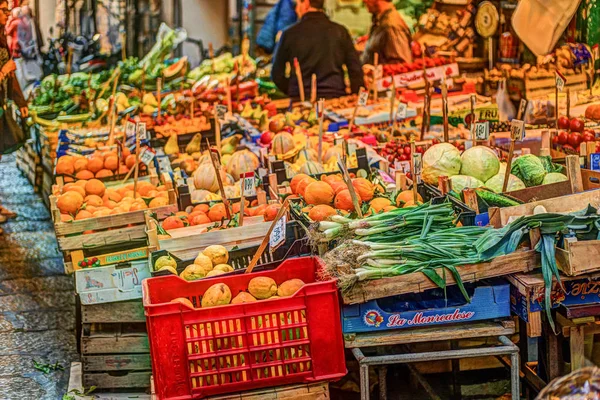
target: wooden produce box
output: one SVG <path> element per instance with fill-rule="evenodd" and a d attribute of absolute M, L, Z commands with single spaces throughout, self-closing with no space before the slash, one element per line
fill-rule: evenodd
<path fill-rule="evenodd" d="M 550 95 L 554 96 L 556 86 L 555 77 L 551 76 L 538 78 L 533 79 L 527 76 L 524 79 L 512 77 L 508 79 L 507 87 L 510 98 L 514 101 L 518 101 L 523 98 L 528 99 L 532 99 Z M 573 92 L 587 89 L 587 77 L 584 71 L 573 74 L 566 75 L 566 83 L 565 87 L 570 89 Z"/>
<path fill-rule="evenodd" d="M 244 225 L 241 227 L 235 227 L 218 230 L 213 230 L 207 231 L 207 229 L 215 225 L 215 223 L 192 226 L 171 230 L 168 232 L 171 236 L 169 239 L 158 235 L 155 222 L 147 213 L 147 231 L 148 241 L 151 251 L 162 250 L 166 250 L 175 256 L 183 260 L 195 258 L 199 252 L 211 245 L 221 245 L 230 250 L 234 247 L 242 245 L 245 247 L 260 244 L 267 233 L 272 222 L 265 222 L 262 216 L 244 218 Z"/>
<path fill-rule="evenodd" d="M 147 259 L 148 252 L 146 246 L 140 250 L 132 252 L 134 257 L 140 256 L 141 260 L 122 262 L 102 267 L 98 267 L 79 269 L 75 270 L 75 280 L 76 290 L 83 305 L 117 302 L 142 298 L 142 281 L 151 276 L 150 270 Z M 144 254 L 147 258 L 142 258 Z M 127 253 L 123 256 L 127 257 Z"/>
<path fill-rule="evenodd" d="M 56 205 L 57 198 L 54 194 L 50 197 L 51 213 L 53 220 L 59 249 L 63 252 L 66 273 L 71 273 L 75 270 L 81 269 L 80 261 L 92 257 L 102 258 L 103 256 L 147 246 L 145 211 L 154 212 L 160 221 L 178 211 L 177 202 L 174 190 L 171 187 L 168 191 L 169 205 L 146 210 L 140 210 L 119 214 L 68 222 L 61 222 L 60 212 Z M 147 258 L 148 252 L 138 258 Z"/>
<path fill-rule="evenodd" d="M 372 300 L 409 293 L 419 293 L 429 289 L 437 288 L 436 284 L 420 272 L 399 276 L 359 282 L 346 292 L 342 292 L 343 303 L 347 305 L 360 304 Z M 461 266 L 457 268 L 463 282 L 473 282 L 489 278 L 530 271 L 539 266 L 539 253 L 532 250 L 520 251 L 504 256 L 497 257 L 490 262 Z M 446 285 L 452 285 L 456 283 L 451 273 L 445 272 Z M 443 278 L 445 273 L 437 268 L 436 273 Z"/>
<path fill-rule="evenodd" d="M 151 373 L 151 363 L 148 338 L 146 331 L 144 311 L 142 301 L 132 301 L 81 306 L 81 316 L 82 324 L 80 348 L 82 357 L 83 371 L 83 387 L 95 386 L 100 389 L 139 389 L 148 387 Z"/>

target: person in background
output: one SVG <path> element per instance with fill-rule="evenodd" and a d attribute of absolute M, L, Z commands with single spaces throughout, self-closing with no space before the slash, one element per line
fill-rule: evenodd
<path fill-rule="evenodd" d="M 298 60 L 301 69 L 305 96 L 305 101 L 311 98 L 311 77 L 315 73 L 317 82 L 317 98 L 333 98 L 346 95 L 343 66 L 346 65 L 350 81 L 350 88 L 352 93 L 357 93 L 364 82 L 360 61 L 349 33 L 344 27 L 331 21 L 324 12 L 324 0 L 297 0 L 296 9 L 300 21 L 283 31 L 275 50 L 272 69 L 272 79 L 279 89 L 296 101 L 300 96 L 299 86 L 294 69 L 294 58 Z M 291 66 L 291 73 L 286 75 L 286 65 Z"/>
<path fill-rule="evenodd" d="M 18 32 L 19 28 L 22 23 L 21 16 L 21 7 L 16 7 L 11 10 L 11 15 L 8 19 L 6 24 L 5 31 L 8 47 L 11 53 L 11 59 L 20 58 L 21 56 L 20 46 L 18 38 Z"/>
<path fill-rule="evenodd" d="M 363 0 L 363 2 L 372 16 L 372 25 L 362 58 L 363 64 L 374 64 L 374 53 L 379 54 L 379 64 L 394 64 L 404 62 L 412 62 L 411 44 L 411 35 L 410 30 L 400 14 L 395 8 L 391 0 Z"/>
<path fill-rule="evenodd" d="M 17 80 L 14 74 L 16 67 L 15 63 L 11 58 L 5 33 L 5 29 L 10 13 L 8 2 L 7 0 L 0 0 L 0 108 L 2 108 L 3 113 L 0 119 L 0 160 L 2 155 L 15 149 L 17 144 L 14 136 L 8 127 L 6 120 L 7 116 L 6 103 L 7 98 L 14 101 L 19 108 L 22 115 L 25 119 L 28 115 L 27 103 L 22 93 Z M 6 222 L 7 219 L 17 215 L 1 206 L 0 207 L 0 224 Z M 3 231 L 0 227 L 0 235 Z"/>
<path fill-rule="evenodd" d="M 275 6 L 269 11 L 264 24 L 257 36 L 256 44 L 268 54 L 272 54 L 274 50 L 277 41 L 277 37 L 280 32 L 298 21 L 293 0 L 279 0 Z"/>

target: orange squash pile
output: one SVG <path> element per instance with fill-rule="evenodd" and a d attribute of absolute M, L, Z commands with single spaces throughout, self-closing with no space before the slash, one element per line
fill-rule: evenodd
<path fill-rule="evenodd" d="M 98 150 L 88 157 L 65 155 L 58 159 L 55 171 L 57 175 L 64 175 L 64 182 L 74 182 L 73 175 L 78 180 L 89 180 L 94 178 L 98 179 L 118 175 L 126 175 L 136 162 L 135 155 L 130 153 L 129 149 L 125 148 L 123 149 L 120 160 L 116 151 L 100 151 Z M 145 170 L 146 166 L 143 163 L 139 166 L 141 171 Z"/>
<path fill-rule="evenodd" d="M 134 198 L 133 183 L 117 188 L 107 188 L 102 181 L 93 178 L 88 180 L 79 180 L 74 183 L 67 183 L 62 189 L 61 194 L 57 196 L 56 205 L 61 214 L 61 221 L 65 222 L 69 221 L 100 217 L 164 206 L 169 204 L 168 194 L 166 186 L 157 186 L 145 181 L 138 182 L 136 199 Z"/>

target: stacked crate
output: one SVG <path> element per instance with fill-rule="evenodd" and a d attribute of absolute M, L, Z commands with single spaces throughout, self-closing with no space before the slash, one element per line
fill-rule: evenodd
<path fill-rule="evenodd" d="M 15 152 L 16 164 L 17 168 L 21 171 L 34 188 L 36 194 L 40 190 L 42 183 L 42 169 L 39 156 L 36 150 L 35 141 L 32 139 L 28 139 L 24 145 Z"/>

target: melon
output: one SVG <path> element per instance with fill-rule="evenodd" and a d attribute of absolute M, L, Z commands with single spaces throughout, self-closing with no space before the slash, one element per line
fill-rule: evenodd
<path fill-rule="evenodd" d="M 323 165 L 313 161 L 308 161 L 301 167 L 300 172 L 305 174 L 308 175 L 313 175 L 320 174 L 325 172 Z"/>
<path fill-rule="evenodd" d="M 332 158 L 337 161 L 338 156 L 341 160 L 343 153 L 343 149 L 339 146 L 335 146 L 328 149 L 323 158 L 324 163 L 329 163 L 331 158 Z"/>
<path fill-rule="evenodd" d="M 227 164 L 227 173 L 231 175 L 234 179 L 238 180 L 242 174 L 255 171 L 259 166 L 259 162 L 258 158 L 255 154 L 245 148 L 244 150 L 238 151 L 233 154 Z"/>
<path fill-rule="evenodd" d="M 276 155 L 282 155 L 294 150 L 295 146 L 294 142 L 293 137 L 290 133 L 286 132 L 281 132 L 276 134 L 271 143 L 272 147 L 272 153 Z"/>
<path fill-rule="evenodd" d="M 165 79 L 170 79 L 175 77 L 180 74 L 185 67 L 187 67 L 187 57 L 185 56 L 181 58 L 176 62 L 167 67 L 163 70 L 163 75 Z"/>
<path fill-rule="evenodd" d="M 214 168 L 211 163 L 205 163 L 198 166 L 193 176 L 195 188 L 199 190 L 204 189 L 214 193 L 218 191 L 219 187 L 218 182 Z M 223 182 L 226 178 L 226 174 L 222 169 L 220 172 Z"/>

